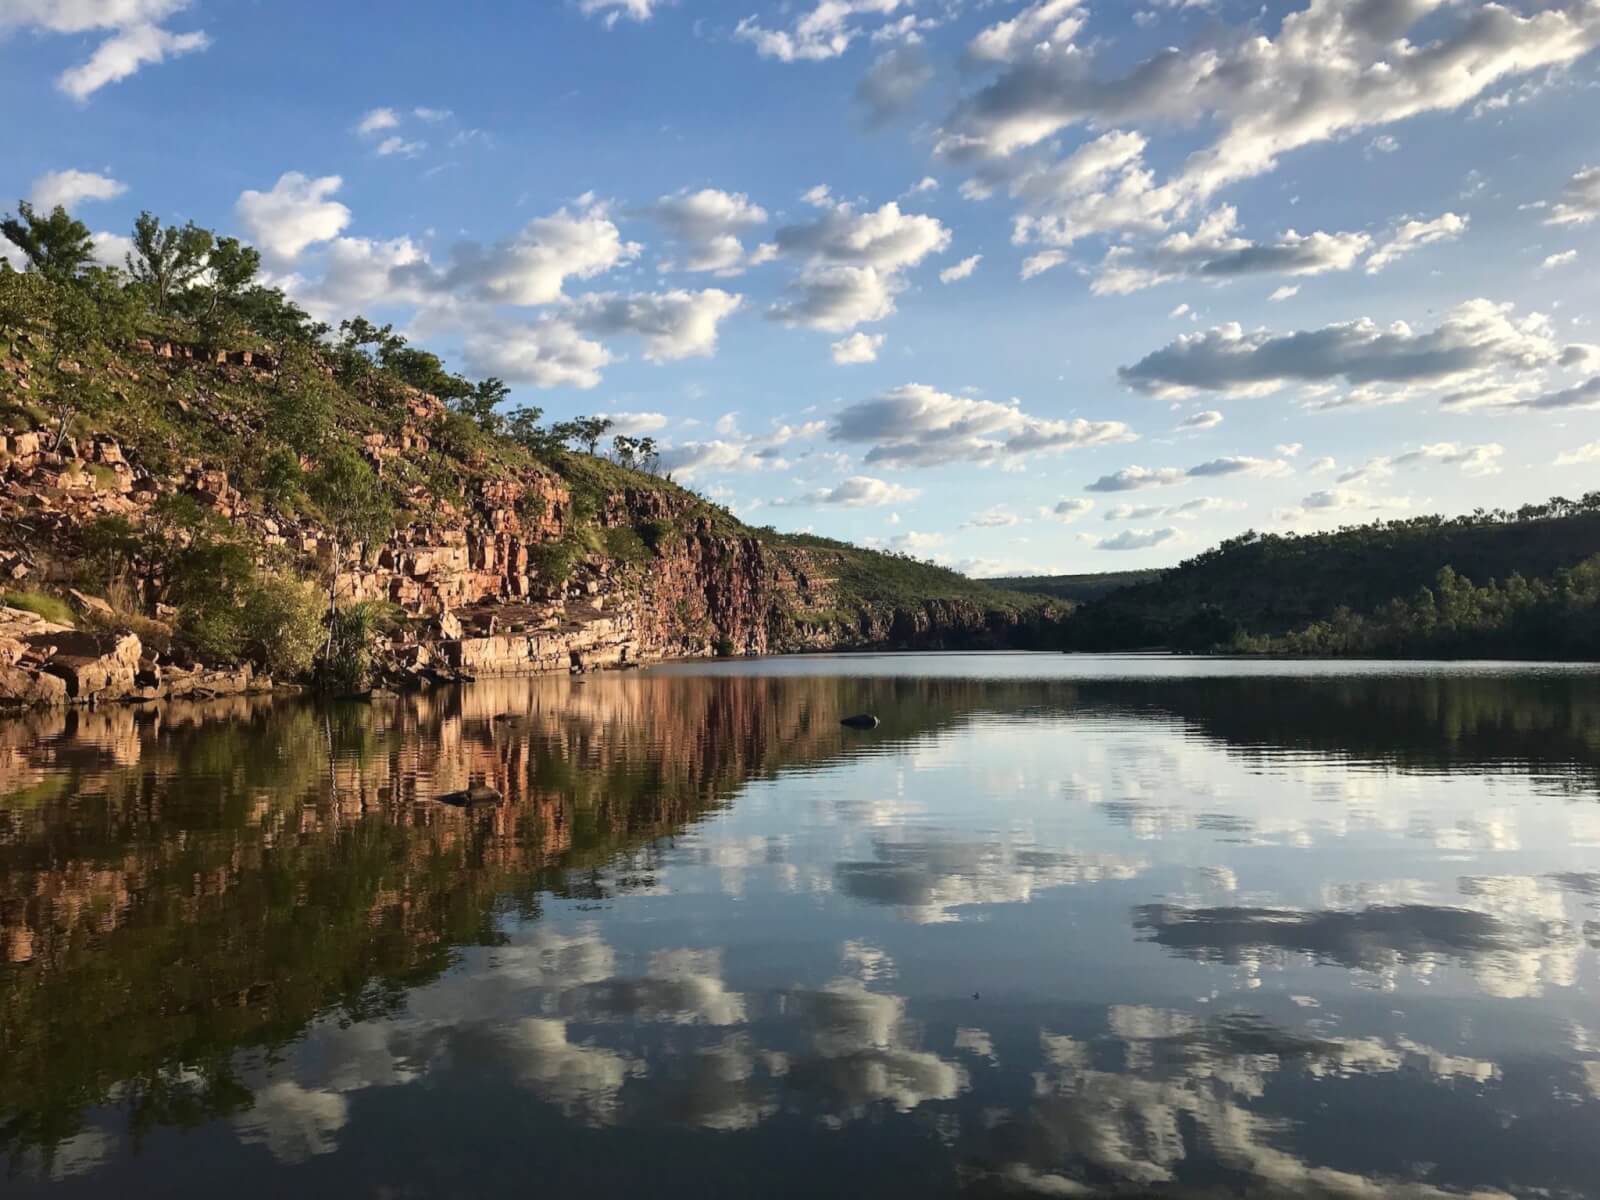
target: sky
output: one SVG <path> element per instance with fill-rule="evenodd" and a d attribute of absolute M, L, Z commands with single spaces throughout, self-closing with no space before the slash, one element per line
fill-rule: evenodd
<path fill-rule="evenodd" d="M 605 412 L 622 432 L 656 438 L 674 475 L 753 522 L 905 551 L 978 575 L 1081 572 L 1167 566 L 1248 529 L 1283 532 L 1580 495 L 1600 482 L 1600 0 L 1326 0 L 1268 4 L 1213 0 L 536 0 L 527 4 L 334 4 L 281 0 L 0 0 L 0 197 L 64 205 L 93 229 L 105 260 L 119 263 L 140 210 L 241 236 L 262 249 L 267 276 L 320 318 L 385 320 L 474 379 L 495 374 L 554 418 Z"/>

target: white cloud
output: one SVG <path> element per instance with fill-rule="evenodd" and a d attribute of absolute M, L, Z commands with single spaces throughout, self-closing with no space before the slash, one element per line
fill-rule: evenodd
<path fill-rule="evenodd" d="M 820 489 L 789 500 L 772 501 L 775 507 L 793 507 L 837 506 L 850 508 L 879 507 L 912 501 L 921 495 L 920 489 L 905 487 L 868 476 L 853 476 L 832 488 Z"/>
<path fill-rule="evenodd" d="M 691 357 L 707 357 L 715 353 L 720 323 L 742 305 L 742 296 L 715 289 L 692 291 L 678 289 L 662 293 L 593 293 L 578 298 L 565 311 L 565 316 L 581 331 L 600 336 L 627 334 L 643 338 L 645 359 L 655 362 L 673 361 Z"/>
<path fill-rule="evenodd" d="M 475 375 L 494 375 L 514 383 L 524 383 L 543 388 L 567 385 L 590 390 L 601 382 L 600 370 L 613 361 L 611 354 L 601 343 L 584 338 L 570 322 L 553 318 L 522 325 L 500 324 L 476 325 L 467 333 L 463 345 L 466 362 Z"/>
<path fill-rule="evenodd" d="M 1297 296 L 1301 289 L 1299 285 L 1285 285 L 1276 289 L 1269 295 L 1268 300 L 1275 303 L 1282 302 Z"/>
<path fill-rule="evenodd" d="M 657 9 L 669 0 L 578 0 L 579 11 L 586 16 L 599 16 L 602 24 L 608 30 L 613 29 L 623 17 L 638 23 L 649 20 Z"/>
<path fill-rule="evenodd" d="M 815 438 L 826 430 L 826 422 L 818 420 L 796 425 L 778 424 L 767 435 L 750 437 L 738 431 L 736 414 L 729 413 L 717 421 L 716 430 L 720 437 L 709 441 L 692 441 L 669 447 L 662 454 L 662 466 L 669 471 L 685 478 L 707 472 L 760 471 L 786 470 L 791 464 L 782 455 L 782 448 L 793 442 Z"/>
<path fill-rule="evenodd" d="M 1183 430 L 1202 431 L 1213 429 L 1223 423 L 1224 418 L 1222 413 L 1214 410 L 1208 410 L 1193 414 L 1186 418 L 1179 424 L 1178 428 Z"/>
<path fill-rule="evenodd" d="M 1546 270 L 1551 270 L 1572 264 L 1578 257 L 1578 250 L 1569 250 L 1548 255 L 1542 262 L 1541 269 Z"/>
<path fill-rule="evenodd" d="M 1549 214 L 1545 219 L 1546 225 L 1585 225 L 1600 217 L 1600 166 L 1590 166 L 1576 172 L 1567 183 L 1560 198 L 1550 209 Z"/>
<path fill-rule="evenodd" d="M 381 157 L 396 157 L 413 158 L 426 148 L 427 143 L 419 140 L 411 140 L 395 135 L 383 139 L 376 147 L 376 154 Z"/>
<path fill-rule="evenodd" d="M 127 236 L 101 231 L 92 235 L 92 253 L 95 261 L 105 266 L 115 268 L 123 268 L 134 247 L 133 240 Z M 4 252 L 4 244 L 0 244 L 0 252 Z"/>
<path fill-rule="evenodd" d="M 1223 325 L 1202 333 L 1182 336 L 1131 366 L 1118 369 L 1120 378 L 1130 387 L 1148 394 L 1182 396 L 1196 390 L 1259 395 L 1291 384 L 1328 385 L 1341 380 L 1359 389 L 1378 386 L 1431 387 L 1512 372 L 1523 373 L 1558 363 L 1562 354 L 1547 318 L 1538 314 L 1516 319 L 1511 306 L 1479 299 L 1458 306 L 1432 331 L 1418 332 L 1402 321 L 1383 328 L 1367 318 L 1311 330 L 1277 335 L 1263 330 L 1247 332 L 1238 324 Z"/>
<path fill-rule="evenodd" d="M 1146 468 L 1142 466 L 1130 466 L 1108 475 L 1103 476 L 1088 485 L 1085 490 L 1100 493 L 1111 493 L 1172 485 L 1184 481 L 1184 472 L 1175 468 Z"/>
<path fill-rule="evenodd" d="M 1527 397 L 1509 397 L 1501 401 L 1503 407 L 1537 410 L 1589 410 L 1600 408 L 1600 375 L 1578 385 L 1558 391 Z"/>
<path fill-rule="evenodd" d="M 313 285 L 295 275 L 275 281 L 317 318 L 331 321 L 380 304 L 417 304 L 427 299 L 425 291 L 405 282 L 410 268 L 427 266 L 425 249 L 407 237 L 385 241 L 340 237 L 329 243 L 324 261 L 322 278 Z"/>
<path fill-rule="evenodd" d="M 1424 445 L 1398 455 L 1375 457 L 1359 467 L 1348 470 L 1338 476 L 1336 482 L 1342 484 L 1368 479 L 1381 479 L 1393 474 L 1394 470 L 1435 464 L 1458 467 L 1465 474 L 1479 476 L 1499 473 L 1504 448 L 1495 442 L 1469 446 L 1450 441 Z"/>
<path fill-rule="evenodd" d="M 1221 282 L 1253 274 L 1281 274 L 1305 276 L 1350 269 L 1372 244 L 1368 234 L 1314 232 L 1303 236 L 1291 229 L 1271 243 L 1256 243 L 1237 235 L 1237 211 L 1225 205 L 1208 216 L 1193 233 L 1182 232 L 1171 235 L 1143 253 L 1123 245 L 1108 250 L 1090 289 L 1096 294 L 1126 294 L 1171 281 L 1190 278 Z"/>
<path fill-rule="evenodd" d="M 837 57 L 845 53 L 852 42 L 864 32 L 863 17 L 887 17 L 912 0 L 818 0 L 814 7 L 797 15 L 788 29 L 770 29 L 762 26 L 754 16 L 744 17 L 736 26 L 733 37 L 752 44 L 761 56 L 789 63 L 800 61 L 819 61 Z"/>
<path fill-rule="evenodd" d="M 966 55 L 972 62 L 1009 63 L 1030 51 L 1038 44 L 1071 43 L 1087 19 L 1082 0 L 1037 0 L 1012 18 L 985 28 L 969 44 Z"/>
<path fill-rule="evenodd" d="M 1391 238 L 1368 258 L 1365 267 L 1367 274 L 1375 274 L 1421 246 L 1443 241 L 1453 241 L 1465 233 L 1469 225 L 1469 218 L 1451 212 L 1447 212 L 1432 220 L 1407 220 L 1395 231 Z"/>
<path fill-rule="evenodd" d="M 891 49 L 876 59 L 857 87 L 855 97 L 862 110 L 868 128 L 877 128 L 889 123 L 912 108 L 917 98 L 934 76 L 934 71 L 919 46 L 908 44 Z"/>
<path fill-rule="evenodd" d="M 944 544 L 945 540 L 943 535 L 936 533 L 926 533 L 914 531 L 909 531 L 889 539 L 891 548 L 904 553 L 923 554 L 936 550 Z"/>
<path fill-rule="evenodd" d="M 530 221 L 516 236 L 485 248 L 475 243 L 462 243 L 453 248 L 450 266 L 427 279 L 430 288 L 485 302 L 527 306 L 551 304 L 564 298 L 563 287 L 568 278 L 591 279 L 637 257 L 643 247 L 623 240 L 605 207 L 585 196 L 574 213 L 564 207 L 553 214 Z"/>
<path fill-rule="evenodd" d="M 351 220 L 348 207 L 329 198 L 343 185 L 340 176 L 329 176 L 313 179 L 293 171 L 282 174 L 270 192 L 247 190 L 240 195 L 236 205 L 236 214 L 253 242 L 269 255 L 285 261 L 293 260 L 310 245 L 335 238 Z"/>
<path fill-rule="evenodd" d="M 1022 518 L 1002 505 L 996 505 L 977 513 L 961 524 L 961 528 L 979 528 L 986 529 L 1014 527 L 1022 523 Z"/>
<path fill-rule="evenodd" d="M 1064 523 L 1070 523 L 1083 516 L 1093 509 L 1096 503 L 1092 500 L 1081 498 L 1064 498 L 1048 510 L 1041 510 L 1056 519 Z"/>
<path fill-rule="evenodd" d="M 123 194 L 127 189 L 126 185 L 114 179 L 97 173 L 73 169 L 48 172 L 33 181 L 30 197 L 36 208 L 47 211 L 59 205 L 70 211 L 84 201 L 108 200 Z"/>
<path fill-rule="evenodd" d="M 1020 271 L 1020 278 L 1025 281 L 1058 267 L 1068 261 L 1067 254 L 1059 250 L 1046 250 L 1027 257 L 1022 264 Z"/>
<path fill-rule="evenodd" d="M 211 39 L 203 32 L 176 34 L 154 25 L 139 24 L 122 28 L 97 47 L 88 60 L 63 72 L 57 79 L 58 88 L 75 99 L 83 101 L 104 86 L 118 82 L 136 73 L 143 65 L 163 63 L 168 57 L 176 57 L 206 49 Z"/>
<path fill-rule="evenodd" d="M 849 203 L 836 200 L 823 189 L 813 189 L 807 200 L 823 212 L 815 221 L 781 227 L 774 238 L 782 253 L 805 257 L 813 262 L 865 267 L 891 272 L 916 266 L 929 255 L 944 251 L 951 240 L 951 231 L 933 216 L 903 213 L 896 202 L 890 201 L 876 210 L 857 213 Z"/>
<path fill-rule="evenodd" d="M 1584 444 L 1572 450 L 1560 452 L 1552 464 L 1558 466 L 1579 465 L 1587 465 L 1600 462 L 1600 440 Z"/>
<path fill-rule="evenodd" d="M 705 188 L 692 192 L 686 190 L 663 196 L 642 212 L 659 224 L 677 241 L 681 258 L 663 264 L 663 270 L 712 271 L 721 274 L 735 274 L 754 263 L 755 256 L 748 255 L 740 237 L 747 231 L 768 221 L 768 212 L 744 194 Z"/>
<path fill-rule="evenodd" d="M 1176 528 L 1167 527 L 1156 529 L 1134 529 L 1126 530 L 1114 536 L 1100 539 L 1095 544 L 1096 549 L 1108 551 L 1133 551 L 1152 548 L 1165 544 L 1182 540 L 1184 534 Z"/>
<path fill-rule="evenodd" d="M 862 323 L 881 320 L 895 312 L 894 295 L 903 285 L 897 276 L 885 274 L 871 267 L 806 267 L 788 289 L 790 299 L 773 306 L 768 313 L 770 318 L 791 326 L 801 326 L 828 332 L 843 333 Z"/>
<path fill-rule="evenodd" d="M 1265 459 L 1249 456 L 1225 456 L 1202 463 L 1190 468 L 1186 473 L 1191 478 L 1221 477 L 1241 474 L 1257 477 L 1277 477 L 1293 474 L 1293 469 L 1288 462 L 1281 459 Z"/>
<path fill-rule="evenodd" d="M 832 360 L 839 365 L 851 365 L 875 362 L 887 336 L 882 334 L 870 335 L 860 332 L 856 332 L 841 340 L 831 344 Z"/>
<path fill-rule="evenodd" d="M 394 109 L 389 107 L 379 107 L 366 112 L 356 126 L 356 133 L 363 135 L 369 135 L 378 132 L 395 128 L 400 124 L 400 118 Z"/>
<path fill-rule="evenodd" d="M 1006 42 L 1005 67 L 997 78 L 964 99 L 946 121 L 941 140 L 947 156 L 998 160 L 1047 141 L 1067 127 L 1143 121 L 1192 124 L 1207 118 L 1220 132 L 1189 157 L 1172 183 L 1172 207 L 1274 168 L 1281 156 L 1295 149 L 1468 103 L 1501 80 L 1576 61 L 1600 42 L 1600 14 L 1587 2 L 1523 14 L 1503 5 L 1453 5 L 1441 0 L 1376 5 L 1360 0 L 1312 0 L 1305 8 L 1285 16 L 1273 37 L 1252 20 L 1232 30 L 1212 30 L 1191 49 L 1166 49 L 1122 73 L 1099 69 L 1097 47 L 1043 28 Z"/>
<path fill-rule="evenodd" d="M 1170 519 L 1193 520 L 1210 513 L 1236 511 L 1243 509 L 1245 504 L 1216 497 L 1201 497 L 1173 505 L 1119 505 L 1107 510 L 1103 517 L 1106 521 Z"/>
<path fill-rule="evenodd" d="M 981 262 L 982 255 L 973 255 L 939 272 L 940 283 L 948 284 L 969 278 Z"/>
<path fill-rule="evenodd" d="M 623 436 L 638 436 L 656 433 L 665 428 L 668 423 L 668 417 L 663 413 L 646 411 L 597 412 L 598 417 L 609 419 L 612 423 L 611 434 Z"/>
<path fill-rule="evenodd" d="M 924 467 L 956 462 L 1011 464 L 1030 454 L 1134 440 L 1134 434 L 1119 421 L 1049 420 L 1031 416 L 1015 405 L 951 395 L 921 384 L 907 384 L 841 410 L 829 432 L 832 441 L 872 444 L 864 461 L 900 467 Z"/>
<path fill-rule="evenodd" d="M 1361 490 L 1341 487 L 1317 491 L 1303 499 L 1301 503 L 1304 510 L 1314 514 L 1339 513 L 1356 511 L 1371 512 L 1402 510 L 1410 507 L 1411 501 L 1406 497 L 1375 496 Z"/>

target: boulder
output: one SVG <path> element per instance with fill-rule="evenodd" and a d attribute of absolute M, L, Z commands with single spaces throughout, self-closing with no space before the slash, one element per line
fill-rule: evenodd
<path fill-rule="evenodd" d="M 95 615 L 113 619 L 115 615 L 114 609 L 108 602 L 101 598 L 90 595 L 74 589 L 68 589 L 68 596 L 74 608 L 87 615 Z"/>
<path fill-rule="evenodd" d="M 67 684 L 62 678 L 39 669 L 23 666 L 0 666 L 0 705 L 29 707 L 62 705 L 68 702 Z"/>
<path fill-rule="evenodd" d="M 35 634 L 25 640 L 41 651 L 47 643 L 54 649 L 43 666 L 44 671 L 65 681 L 68 699 L 80 702 L 115 699 L 133 691 L 142 651 L 140 639 L 135 634 L 100 634 L 76 630 Z"/>

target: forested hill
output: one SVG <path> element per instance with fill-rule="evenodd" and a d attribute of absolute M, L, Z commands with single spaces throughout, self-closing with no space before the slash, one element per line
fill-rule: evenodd
<path fill-rule="evenodd" d="M 1164 647 L 1187 650 L 1262 650 L 1334 654 L 1372 653 L 1556 655 L 1595 656 L 1600 644 L 1591 645 L 1596 567 L 1586 561 L 1600 554 L 1600 491 L 1575 501 L 1562 498 L 1512 511 L 1479 512 L 1455 518 L 1428 516 L 1314 534 L 1284 535 L 1246 533 L 1152 578 L 1083 604 L 1065 625 L 1065 649 L 1117 650 Z"/>
<path fill-rule="evenodd" d="M 1002 590 L 1031 595 L 1039 595 L 1079 603 L 1095 600 L 1121 589 L 1155 580 L 1163 573 L 1159 570 L 1133 570 L 1127 571 L 1051 576 L 1019 576 L 994 578 L 986 580 L 989 585 Z"/>

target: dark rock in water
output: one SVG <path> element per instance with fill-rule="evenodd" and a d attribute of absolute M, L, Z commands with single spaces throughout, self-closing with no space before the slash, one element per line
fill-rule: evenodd
<path fill-rule="evenodd" d="M 880 724 L 879 720 L 875 715 L 867 714 L 857 714 L 842 719 L 840 725 L 853 729 L 868 730 L 877 728 Z"/>
<path fill-rule="evenodd" d="M 483 805 L 499 805 L 503 799 L 502 794 L 496 789 L 487 785 L 477 784 L 463 790 L 436 796 L 438 802 L 458 807 L 467 807 Z"/>

